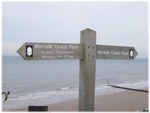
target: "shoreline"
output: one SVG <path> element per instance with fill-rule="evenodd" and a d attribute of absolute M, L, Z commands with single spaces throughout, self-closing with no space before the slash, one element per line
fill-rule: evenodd
<path fill-rule="evenodd" d="M 95 96 L 95 111 L 128 111 L 140 111 L 146 109 L 148 109 L 148 93 L 135 91 L 127 90 L 126 91 L 114 93 L 102 95 Z M 60 103 L 52 104 L 45 105 L 48 106 L 48 111 L 78 111 L 78 99 L 74 99 L 74 100 L 65 101 Z M 28 111 L 28 107 L 24 108 L 22 108 L 11 110 L 8 111 Z"/>

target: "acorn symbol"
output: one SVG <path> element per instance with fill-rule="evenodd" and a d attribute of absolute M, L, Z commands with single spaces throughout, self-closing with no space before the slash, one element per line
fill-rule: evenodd
<path fill-rule="evenodd" d="M 29 47 L 27 49 L 27 55 L 30 56 L 32 55 L 32 49 L 33 48 Z"/>
<path fill-rule="evenodd" d="M 131 48 L 130 53 L 130 58 L 133 58 L 133 50 Z"/>

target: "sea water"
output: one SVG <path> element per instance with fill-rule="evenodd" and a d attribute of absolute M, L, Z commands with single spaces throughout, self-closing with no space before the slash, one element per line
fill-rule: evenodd
<path fill-rule="evenodd" d="M 33 105 L 45 105 L 50 104 L 57 103 L 73 99 L 78 99 L 79 91 L 79 60 L 25 60 L 18 56 L 2 56 L 2 91 L 5 92 L 10 91 L 10 95 L 8 95 L 8 100 L 2 103 L 2 111 L 10 110 L 27 107 Z M 133 60 L 96 60 L 96 72 L 95 95 L 102 95 L 110 93 L 120 92 L 125 90 L 113 88 L 107 85 L 108 83 L 108 78 L 110 84 L 122 86 L 139 89 L 148 88 L 148 59 L 137 59 Z M 6 97 L 3 95 L 2 100 Z"/>

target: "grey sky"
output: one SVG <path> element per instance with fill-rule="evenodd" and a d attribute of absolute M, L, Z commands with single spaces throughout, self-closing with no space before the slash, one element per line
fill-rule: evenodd
<path fill-rule="evenodd" d="M 135 47 L 139 54 L 138 54 L 137 58 L 148 58 L 148 2 L 2 2 L 2 35 L 3 51 L 3 55 L 17 55 L 16 50 L 25 42 L 36 42 L 59 43 L 80 43 L 80 31 L 86 28 L 91 28 L 97 32 L 97 44 L 106 45 L 131 46 Z"/>

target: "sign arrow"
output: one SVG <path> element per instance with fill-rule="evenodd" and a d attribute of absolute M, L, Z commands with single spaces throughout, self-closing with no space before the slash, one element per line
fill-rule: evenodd
<path fill-rule="evenodd" d="M 60 43 L 62 44 L 58 43 L 24 43 L 18 50 L 17 52 L 26 60 L 43 60 L 60 59 L 81 59 L 83 58 L 82 51 L 82 45 L 78 44 L 68 44 Z"/>
<path fill-rule="evenodd" d="M 118 46 L 114 46 L 100 45 L 96 45 L 96 59 L 120 59 L 133 60 L 138 54 L 138 53 L 134 47 L 130 47 Z"/>

